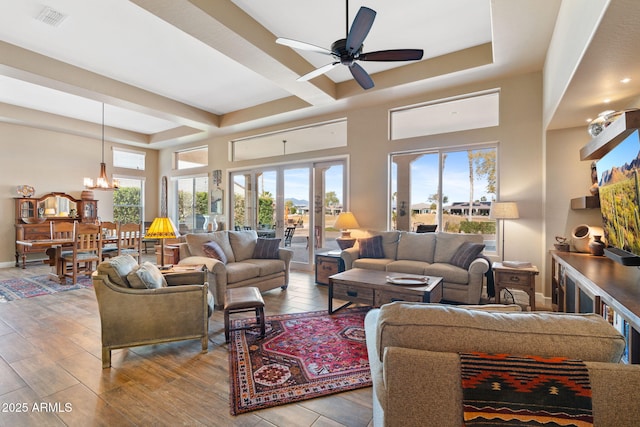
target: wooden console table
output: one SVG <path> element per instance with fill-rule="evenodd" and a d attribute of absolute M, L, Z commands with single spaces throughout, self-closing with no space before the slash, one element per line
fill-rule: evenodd
<path fill-rule="evenodd" d="M 579 253 L 551 251 L 552 297 L 553 308 L 558 311 L 578 313 L 597 313 L 604 317 L 626 337 L 627 349 L 623 358 L 626 363 L 640 363 L 640 269 L 619 264 L 608 258 Z"/>

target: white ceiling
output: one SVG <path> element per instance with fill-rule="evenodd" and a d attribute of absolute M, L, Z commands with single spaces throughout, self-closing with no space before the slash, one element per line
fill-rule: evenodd
<path fill-rule="evenodd" d="M 364 44 L 364 51 L 405 48 L 424 49 L 422 61 L 395 63 L 361 62 L 377 85 L 368 91 L 361 90 L 343 65 L 309 82 L 297 82 L 295 78 L 331 61 L 329 57 L 317 53 L 299 52 L 274 43 L 277 37 L 286 37 L 329 48 L 333 41 L 345 37 L 347 19 L 344 0 L 313 2 L 294 0 L 106 0 L 0 0 L 0 115 L 0 120 L 94 137 L 98 137 L 104 102 L 107 139 L 133 145 L 160 148 L 238 131 L 250 132 L 254 129 L 341 111 L 349 107 L 386 101 L 393 98 L 450 87 L 470 82 L 541 70 L 561 0 L 546 0 L 543 7 L 538 0 L 372 0 L 350 1 L 349 23 L 363 4 L 377 11 L 376 20 Z M 36 19 L 46 5 L 66 16 L 57 27 Z"/>

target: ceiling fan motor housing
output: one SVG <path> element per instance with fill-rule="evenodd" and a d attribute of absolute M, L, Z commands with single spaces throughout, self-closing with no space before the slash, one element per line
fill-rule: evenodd
<path fill-rule="evenodd" d="M 340 63 L 347 66 L 351 66 L 356 58 L 359 56 L 363 49 L 363 45 L 360 46 L 357 51 L 352 54 L 349 53 L 346 47 L 346 39 L 339 39 L 333 43 L 331 47 L 331 51 L 333 55 L 340 59 Z"/>

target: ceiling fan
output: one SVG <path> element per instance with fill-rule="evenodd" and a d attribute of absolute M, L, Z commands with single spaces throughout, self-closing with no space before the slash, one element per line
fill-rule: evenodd
<path fill-rule="evenodd" d="M 347 33 L 346 38 L 335 41 L 332 45 L 330 50 L 307 43 L 285 38 L 277 38 L 276 43 L 296 49 L 320 53 L 332 56 L 335 60 L 331 63 L 316 69 L 298 78 L 297 81 L 307 81 L 329 71 L 339 64 L 347 66 L 353 77 L 364 90 L 374 87 L 374 83 L 368 73 L 355 61 L 406 61 L 422 59 L 423 49 L 401 49 L 374 51 L 366 53 L 362 52 L 364 40 L 368 34 L 373 24 L 376 14 L 375 10 L 362 6 L 359 10 L 349 31 L 348 10 L 348 0 L 346 0 L 346 27 Z"/>

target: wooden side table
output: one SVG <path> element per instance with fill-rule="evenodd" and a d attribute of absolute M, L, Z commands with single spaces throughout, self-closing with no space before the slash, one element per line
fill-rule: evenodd
<path fill-rule="evenodd" d="M 496 303 L 500 303 L 501 290 L 509 288 L 523 290 L 529 295 L 529 303 L 532 311 L 535 311 L 535 277 L 539 272 L 536 266 L 524 268 L 518 268 L 506 267 L 500 262 L 494 262 L 492 266 L 494 273 L 495 281 Z"/>
<path fill-rule="evenodd" d="M 327 285 L 329 284 L 329 276 L 345 271 L 344 262 L 340 256 L 340 252 L 336 251 L 327 252 L 317 253 L 315 259 L 315 283 Z"/>

